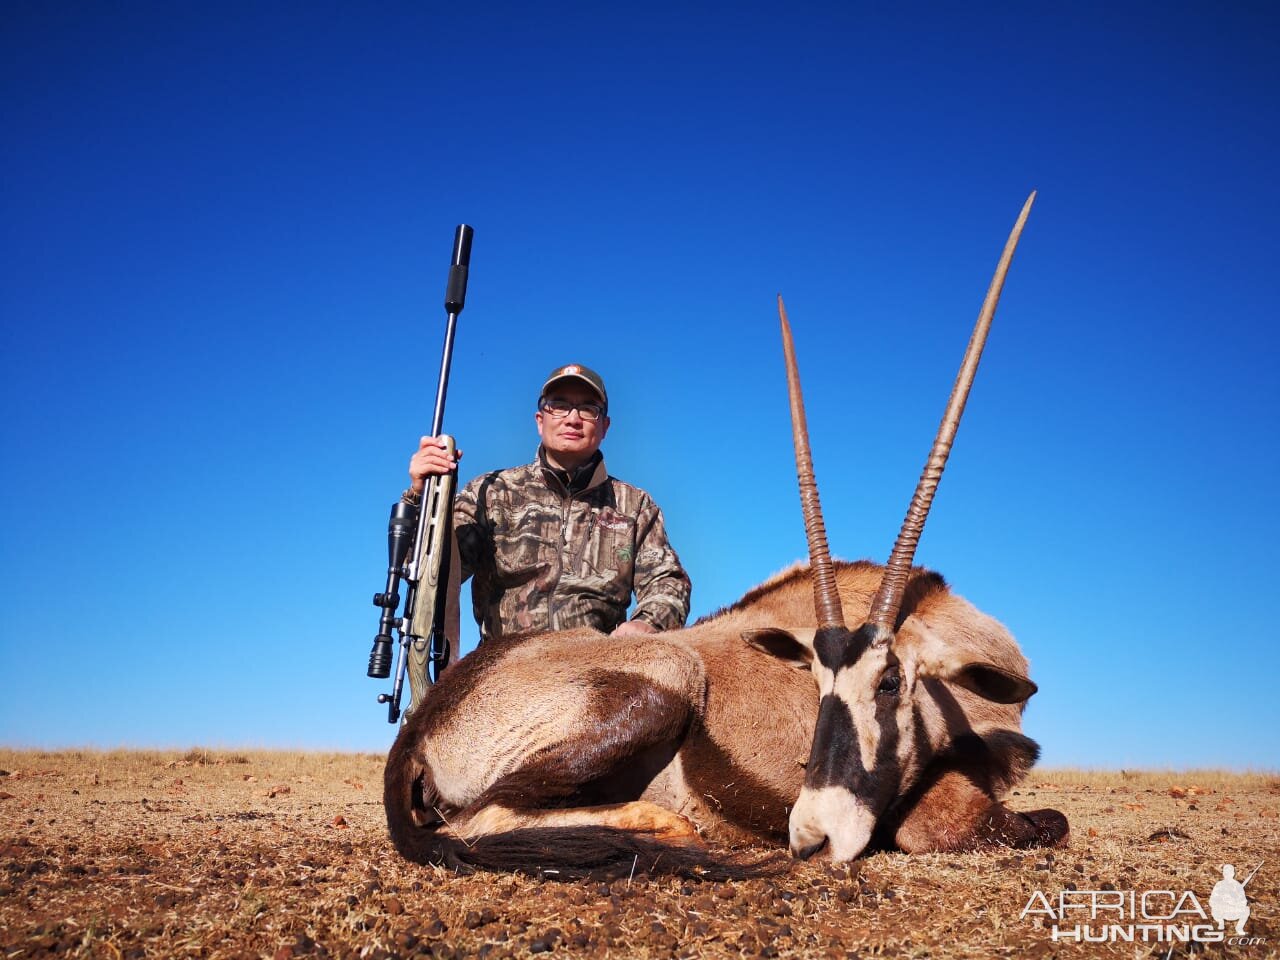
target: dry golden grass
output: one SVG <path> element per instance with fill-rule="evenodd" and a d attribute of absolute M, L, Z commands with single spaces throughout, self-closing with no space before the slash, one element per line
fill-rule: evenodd
<path fill-rule="evenodd" d="M 1242 876 L 1265 860 L 1248 889 L 1253 909 L 1247 933 L 1266 942 L 1214 948 L 1213 956 L 1280 957 L 1276 912 L 1280 887 L 1280 777 L 1260 773 L 1035 771 L 1009 801 L 1016 809 L 1058 808 L 1072 820 L 1072 840 L 1065 849 L 914 856 L 879 853 L 842 868 L 798 863 L 782 876 L 727 885 L 666 879 L 567 883 L 504 875 L 460 876 L 400 860 L 388 842 L 381 806 L 382 756 L 195 750 L 187 751 L 0 752 L 0 956 L 169 957 L 522 957 L 541 952 L 599 957 L 774 956 L 783 957 L 1165 957 L 1168 944 L 1085 945 L 1052 941 L 1045 926 L 1019 916 L 1034 890 L 1054 898 L 1062 889 L 1190 889 L 1204 904 L 1223 863 L 1234 863 Z"/>

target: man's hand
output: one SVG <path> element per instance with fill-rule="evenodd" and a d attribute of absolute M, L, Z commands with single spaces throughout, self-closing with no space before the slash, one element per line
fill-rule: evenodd
<path fill-rule="evenodd" d="M 456 451 L 456 459 L 448 456 L 443 442 L 436 438 L 423 436 L 420 440 L 420 447 L 410 460 L 409 467 L 409 474 L 411 478 L 411 489 L 420 494 L 425 488 L 425 477 L 435 475 L 444 475 L 452 472 L 463 455 L 460 449 Z"/>
<path fill-rule="evenodd" d="M 625 621 L 612 631 L 611 636 L 619 637 L 634 636 L 658 633 L 657 629 L 651 624 L 646 621 L 637 619 Z"/>

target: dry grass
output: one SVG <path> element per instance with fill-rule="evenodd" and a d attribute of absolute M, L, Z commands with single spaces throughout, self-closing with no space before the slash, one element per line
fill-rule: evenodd
<path fill-rule="evenodd" d="M 1009 851 L 919 856 L 877 854 L 844 868 L 799 863 L 781 877 L 725 885 L 638 877 L 632 881 L 564 883 L 503 875 L 462 876 L 406 863 L 389 847 L 381 807 L 382 756 L 368 755 L 193 751 L 0 752 L 0 957 L 59 955 L 94 957 L 298 957 L 527 956 L 536 952 L 609 957 L 746 956 L 811 957 L 1165 957 L 1167 944 L 1096 946 L 1051 941 L 1047 928 L 1019 915 L 1033 892 L 1104 888 L 1193 890 L 1204 904 L 1224 862 L 1245 872 L 1266 861 L 1248 888 L 1253 908 L 1247 931 L 1266 943 L 1211 948 L 1214 956 L 1280 957 L 1276 912 L 1280 882 L 1280 777 L 1260 773 L 1036 771 L 1010 800 L 1016 808 L 1056 807 L 1072 820 L 1073 841 L 1054 853 Z"/>

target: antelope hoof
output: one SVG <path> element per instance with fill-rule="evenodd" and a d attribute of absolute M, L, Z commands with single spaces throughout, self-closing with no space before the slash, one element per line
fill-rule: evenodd
<path fill-rule="evenodd" d="M 659 842 L 675 845 L 705 847 L 705 843 L 699 835 L 692 821 L 686 817 L 654 804 L 640 802 L 630 806 L 626 820 L 618 825 L 623 828 L 652 834 Z"/>
<path fill-rule="evenodd" d="M 1038 845 L 1049 847 L 1064 846 L 1069 842 L 1069 824 L 1066 817 L 1061 812 L 1051 809 L 1042 809 L 1023 813 L 1035 829 Z"/>

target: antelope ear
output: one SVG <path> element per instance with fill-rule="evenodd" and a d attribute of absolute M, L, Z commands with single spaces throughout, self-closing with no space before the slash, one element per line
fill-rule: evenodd
<path fill-rule="evenodd" d="M 1004 704 L 1014 704 L 1024 702 L 1037 692 L 1037 685 L 1028 678 L 982 662 L 969 662 L 945 673 L 945 679 L 967 689 L 992 702 Z"/>
<path fill-rule="evenodd" d="M 744 631 L 741 636 L 747 644 L 798 669 L 810 670 L 814 654 L 813 646 L 816 629 L 811 627 L 788 629 L 771 627 Z"/>

